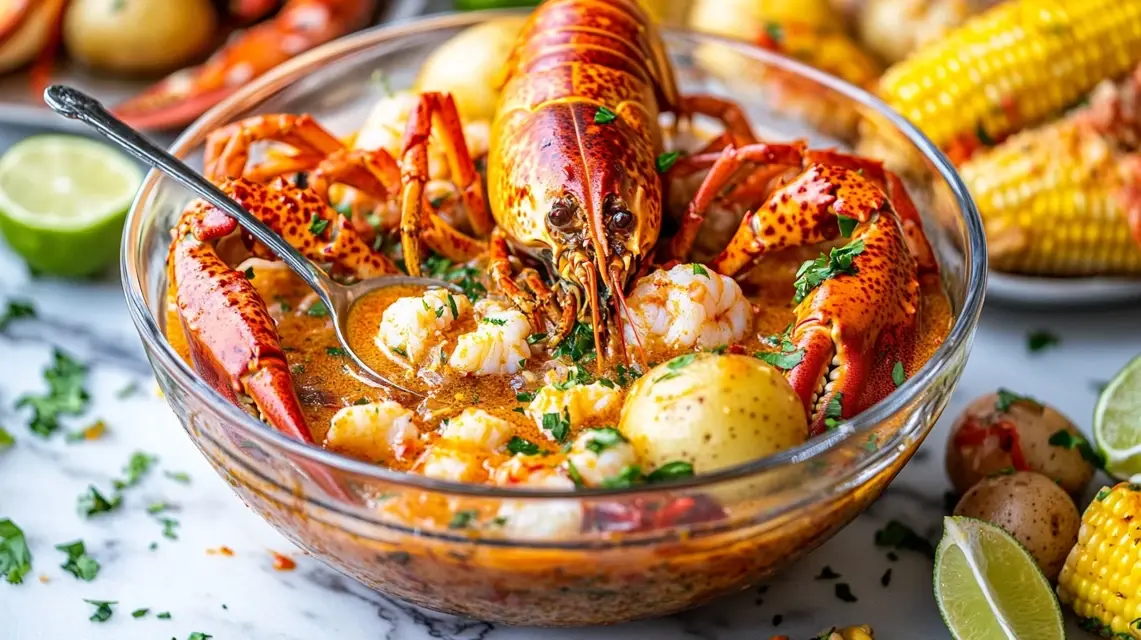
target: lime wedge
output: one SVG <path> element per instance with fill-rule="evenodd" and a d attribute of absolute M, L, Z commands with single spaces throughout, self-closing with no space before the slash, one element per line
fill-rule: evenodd
<path fill-rule="evenodd" d="M 955 516 L 944 518 L 944 535 L 936 552 L 934 576 L 935 597 L 946 625 L 956 640 L 1064 640 L 1065 634 L 1060 606 L 1049 583 L 1027 550 L 1010 535 L 998 527 L 974 518 Z"/>
<path fill-rule="evenodd" d="M 1093 427 L 1094 442 L 1106 458 L 1106 471 L 1116 477 L 1141 483 L 1141 355 L 1124 366 L 1102 392 L 1095 408 Z"/>
<path fill-rule="evenodd" d="M 0 159 L 0 230 L 9 244 L 34 270 L 56 276 L 75 277 L 91 275 L 103 269 L 117 257 L 124 216 L 142 179 L 141 171 L 128 159 L 109 147 L 82 137 L 55 135 L 32 136 L 11 147 Z"/>

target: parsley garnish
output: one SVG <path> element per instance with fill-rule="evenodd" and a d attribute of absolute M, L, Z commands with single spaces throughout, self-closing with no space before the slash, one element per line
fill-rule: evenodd
<path fill-rule="evenodd" d="M 1080 454 L 1082 458 L 1098 469 L 1104 469 L 1106 460 L 1103 455 L 1092 447 L 1088 441 L 1080 434 L 1074 433 L 1064 428 L 1062 428 L 1052 434 L 1048 440 L 1048 444 L 1066 449 L 1076 449 Z"/>
<path fill-rule="evenodd" d="M 603 479 L 600 485 L 604 488 L 628 488 L 640 483 L 643 479 L 643 475 L 639 467 L 630 465 L 624 468 L 615 476 Z"/>
<path fill-rule="evenodd" d="M 612 427 L 603 427 L 587 431 L 588 437 L 585 444 L 586 449 L 595 453 L 599 454 L 608 449 L 621 443 L 627 442 L 627 440 L 621 432 Z"/>
<path fill-rule="evenodd" d="M 615 368 L 616 380 L 619 385 L 624 387 L 641 377 L 641 373 L 631 367 L 627 367 L 619 363 Z"/>
<path fill-rule="evenodd" d="M 821 569 L 821 572 L 813 578 L 819 580 L 829 580 L 836 579 L 842 577 L 840 574 L 832 570 L 830 566 L 826 565 Z"/>
<path fill-rule="evenodd" d="M 774 45 L 780 45 L 783 40 L 783 29 L 779 23 L 769 21 L 764 24 L 764 29 L 765 33 L 772 41 Z"/>
<path fill-rule="evenodd" d="M 497 326 L 505 326 L 507 321 L 505 320 L 507 319 L 486 317 L 481 320 L 482 323 L 489 324 Z"/>
<path fill-rule="evenodd" d="M 575 363 L 593 353 L 595 348 L 593 331 L 589 324 L 581 322 L 576 322 L 571 334 L 559 344 L 552 354 L 554 358 L 568 357 Z"/>
<path fill-rule="evenodd" d="M 680 156 L 680 152 L 676 151 L 663 153 L 656 158 L 655 163 L 658 173 L 665 173 L 669 171 L 676 162 Z"/>
<path fill-rule="evenodd" d="M 458 285 L 469 300 L 475 301 L 487 294 L 486 288 L 479 280 L 481 273 L 479 269 L 468 266 L 454 266 L 451 260 L 437 254 L 430 254 L 423 264 L 426 274 L 430 277 L 447 281 Z M 458 313 L 454 316 L 458 318 Z"/>
<path fill-rule="evenodd" d="M 901 386 L 907 379 L 906 373 L 902 362 L 897 361 L 893 366 L 891 374 L 893 382 L 897 387 Z"/>
<path fill-rule="evenodd" d="M 1003 388 L 999 388 L 997 394 L 995 408 L 998 413 L 1006 413 L 1014 403 L 1026 403 L 1037 409 L 1042 409 L 1041 403 L 1029 396 L 1023 396 Z"/>
<path fill-rule="evenodd" d="M 309 232 L 315 236 L 319 237 L 324 233 L 328 226 L 329 222 L 313 213 L 309 225 Z"/>
<path fill-rule="evenodd" d="M 392 347 L 391 350 L 395 353 L 407 359 L 408 355 L 406 350 L 400 347 Z"/>
<path fill-rule="evenodd" d="M 533 345 L 547 338 L 547 333 L 533 333 L 528 336 L 526 340 L 529 345 Z"/>
<path fill-rule="evenodd" d="M 656 483 L 694 476 L 694 470 L 691 463 L 683 461 L 670 461 L 660 466 L 648 475 L 645 480 L 649 483 Z"/>
<path fill-rule="evenodd" d="M 754 354 L 755 357 L 771 365 L 786 371 L 795 367 L 801 363 L 805 356 L 805 349 L 796 349 L 794 345 L 786 335 L 779 338 L 781 349 L 781 353 L 763 352 L 758 352 Z"/>
<path fill-rule="evenodd" d="M 803 263 L 796 273 L 796 279 L 794 285 L 797 291 L 792 302 L 799 304 L 817 287 L 826 280 L 841 275 L 851 275 L 859 272 L 853 264 L 854 257 L 862 253 L 866 248 L 863 239 L 858 239 L 844 246 L 831 249 L 828 256 L 823 255 L 813 260 L 809 260 Z"/>
<path fill-rule="evenodd" d="M 89 393 L 84 389 L 87 373 L 87 367 L 73 360 L 63 352 L 57 349 L 53 353 L 53 364 L 43 374 L 50 391 L 45 395 L 23 395 L 16 403 L 16 408 L 27 406 L 33 408 L 33 417 L 28 427 L 39 436 L 47 437 L 60 428 L 59 419 L 60 415 L 80 415 L 89 405 Z"/>
<path fill-rule="evenodd" d="M 857 597 L 852 592 L 849 584 L 845 583 L 836 583 L 834 589 L 835 594 L 837 598 L 845 602 L 853 603 L 858 601 Z"/>
<path fill-rule="evenodd" d="M 32 557 L 26 543 L 23 531 L 11 519 L 2 519 L 0 523 L 0 575 L 4 575 L 9 584 L 21 584 L 24 576 L 32 569 Z"/>
<path fill-rule="evenodd" d="M 1060 339 L 1057 335 L 1045 330 L 1034 330 L 1027 334 L 1027 347 L 1031 353 L 1035 353 L 1060 344 Z"/>
<path fill-rule="evenodd" d="M 826 406 L 824 415 L 825 419 L 825 424 L 828 429 L 833 429 L 841 424 L 842 412 L 843 392 L 836 392 L 829 401 Z"/>
<path fill-rule="evenodd" d="M 595 113 L 593 121 L 597 124 L 607 124 L 614 121 L 616 118 L 616 114 L 612 111 L 604 106 L 600 106 Z"/>
<path fill-rule="evenodd" d="M 164 475 L 168 478 L 182 484 L 189 484 L 191 480 L 190 476 L 184 472 L 174 472 L 167 470 L 169 471 L 164 471 Z"/>
<path fill-rule="evenodd" d="M 542 417 L 542 428 L 550 433 L 555 440 L 561 443 L 566 441 L 571 427 L 569 415 L 569 409 L 564 408 L 563 413 L 545 413 Z"/>
<path fill-rule="evenodd" d="M 566 462 L 568 476 L 569 476 L 577 488 L 585 486 L 585 482 L 576 466 L 571 459 L 567 459 Z M 605 480 L 603 484 L 605 485 Z"/>
<path fill-rule="evenodd" d="M 244 271 L 244 275 L 247 280 L 252 280 L 255 276 L 255 272 L 253 267 L 251 266 Z"/>
<path fill-rule="evenodd" d="M 700 264 L 694 263 L 692 266 L 692 270 L 694 275 L 704 276 L 708 278 L 709 274 L 707 270 Z"/>
<path fill-rule="evenodd" d="M 306 314 L 311 317 L 324 317 L 328 316 L 328 309 L 322 300 L 314 303 L 307 309 Z"/>
<path fill-rule="evenodd" d="M 859 221 L 857 218 L 841 215 L 837 215 L 837 221 L 841 236 L 846 238 L 850 238 Z"/>
<path fill-rule="evenodd" d="M 0 451 L 6 450 L 12 447 L 16 442 L 14 438 L 7 430 L 0 426 Z"/>
<path fill-rule="evenodd" d="M 139 384 L 135 381 L 131 381 L 116 392 L 116 398 L 122 400 L 138 394 L 140 390 Z"/>
<path fill-rule="evenodd" d="M 80 495 L 77 502 L 78 511 L 82 515 L 89 518 L 97 514 L 111 511 L 118 508 L 121 504 L 122 500 L 121 496 L 116 494 L 110 501 L 101 494 L 95 486 L 89 485 L 88 491 Z"/>
<path fill-rule="evenodd" d="M 113 485 L 116 490 L 120 490 L 137 485 L 157 461 L 157 457 L 146 454 L 142 452 L 134 452 L 129 459 L 127 465 L 122 469 L 126 475 L 126 480 L 117 480 L 113 481 Z"/>
<path fill-rule="evenodd" d="M 454 320 L 459 318 L 458 306 L 454 298 L 451 293 L 447 293 L 446 295 L 449 307 L 452 314 L 453 321 Z"/>
<path fill-rule="evenodd" d="M 922 553 L 930 558 L 934 558 L 934 547 L 929 541 L 916 533 L 908 526 L 896 520 L 890 520 L 883 529 L 877 530 L 874 538 L 876 546 L 913 550 Z"/>
<path fill-rule="evenodd" d="M 513 455 L 519 454 L 528 455 L 538 455 L 541 451 L 539 446 L 532 442 L 523 438 L 517 436 L 513 436 L 506 445 L 507 451 Z"/>
<path fill-rule="evenodd" d="M 347 352 L 343 348 L 339 347 L 327 347 L 326 350 L 327 355 L 332 356 L 346 356 Z"/>
<path fill-rule="evenodd" d="M 0 314 L 0 331 L 3 331 L 14 320 L 25 318 L 32 318 L 36 317 L 36 312 L 34 307 L 30 301 L 20 300 L 9 300 L 6 305 L 6 309 L 3 314 Z"/>
<path fill-rule="evenodd" d="M 117 601 L 101 601 L 84 599 L 85 602 L 96 606 L 96 610 L 89 619 L 94 622 L 104 622 L 112 616 L 113 612 L 112 605 L 118 604 Z"/>
<path fill-rule="evenodd" d="M 67 561 L 61 567 L 78 578 L 90 582 L 95 578 L 100 568 L 100 564 L 86 553 L 84 542 L 81 540 L 70 543 L 56 545 L 56 549 L 62 551 L 67 554 Z"/>
<path fill-rule="evenodd" d="M 449 524 L 449 529 L 460 529 L 468 527 L 477 516 L 477 512 L 474 510 L 464 510 L 455 513 Z"/>
<path fill-rule="evenodd" d="M 534 398 L 536 394 L 531 392 L 520 392 L 516 394 L 516 400 L 520 402 L 531 402 Z"/>
<path fill-rule="evenodd" d="M 145 616 L 150 612 L 148 608 L 135 609 L 131 614 L 133 618 L 141 618 Z"/>

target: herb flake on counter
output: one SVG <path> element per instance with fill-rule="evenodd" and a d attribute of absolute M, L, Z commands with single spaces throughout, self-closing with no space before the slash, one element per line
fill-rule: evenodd
<path fill-rule="evenodd" d="M 478 514 L 475 510 L 463 510 L 455 513 L 448 525 L 449 529 L 461 529 L 469 527 Z"/>
<path fill-rule="evenodd" d="M 172 616 L 171 616 L 170 612 L 161 612 L 155 615 L 157 619 L 167 620 L 171 619 Z"/>
<path fill-rule="evenodd" d="M 1074 433 L 1062 427 L 1048 438 L 1048 444 L 1065 449 L 1076 449 L 1083 459 L 1098 469 L 1104 469 L 1106 461 L 1104 456 L 1098 451 L 1094 449 L 1087 439 L 1080 434 Z"/>
<path fill-rule="evenodd" d="M 0 331 L 5 330 L 11 322 L 20 319 L 36 318 L 36 310 L 31 302 L 23 299 L 11 299 L 7 301 L 5 311 L 0 316 Z"/>
<path fill-rule="evenodd" d="M 1046 330 L 1033 330 L 1027 334 L 1027 348 L 1032 353 L 1036 353 L 1051 347 L 1059 346 L 1060 342 L 1060 338 L 1055 334 Z"/>
<path fill-rule="evenodd" d="M 995 410 L 1000 413 L 1006 413 L 1015 403 L 1025 403 L 1037 409 L 1042 409 L 1041 403 L 1035 399 L 1029 396 L 1023 396 L 1004 388 L 999 388 L 996 395 Z"/>
<path fill-rule="evenodd" d="M 140 451 L 136 451 L 130 456 L 127 465 L 122 469 L 126 476 L 125 480 L 116 480 L 112 483 L 116 490 L 120 490 L 135 486 L 140 483 L 145 476 L 149 473 L 154 464 L 158 461 L 157 457 Z"/>
<path fill-rule="evenodd" d="M 80 495 L 77 501 L 77 507 L 80 514 L 87 518 L 103 513 L 109 512 L 118 508 L 122 502 L 122 497 L 117 494 L 110 500 L 103 496 L 94 485 L 89 485 L 88 490 L 84 493 Z"/>
<path fill-rule="evenodd" d="M 89 619 L 94 622 L 104 622 L 112 617 L 113 611 L 113 606 L 119 603 L 116 601 L 101 601 L 84 599 L 84 601 L 96 607 L 94 612 Z"/>
<path fill-rule="evenodd" d="M 139 394 L 141 390 L 138 382 L 132 380 L 123 387 L 116 391 L 115 395 L 117 399 L 124 400 Z"/>
<path fill-rule="evenodd" d="M 157 514 L 163 512 L 172 508 L 170 504 L 164 501 L 160 501 L 149 504 L 146 508 L 147 513 L 152 515 Z"/>
<path fill-rule="evenodd" d="M 934 558 L 934 546 L 925 538 L 918 534 L 908 526 L 896 520 L 891 520 L 881 529 L 876 531 L 874 539 L 876 546 L 916 551 L 930 558 Z"/>
<path fill-rule="evenodd" d="M 804 262 L 797 271 L 794 286 L 796 291 L 793 301 L 796 305 L 801 302 L 824 281 L 843 275 L 852 275 L 859 272 L 853 263 L 854 258 L 865 251 L 865 242 L 860 239 L 843 246 L 831 249 L 828 255 L 821 254 L 818 258 Z"/>
<path fill-rule="evenodd" d="M 888 568 L 880 578 L 880 582 L 883 587 L 888 587 L 891 581 L 892 575 L 892 569 Z"/>
<path fill-rule="evenodd" d="M 612 122 L 617 118 L 616 114 L 605 106 L 599 106 L 594 115 L 593 122 L 597 124 L 608 124 Z"/>
<path fill-rule="evenodd" d="M 32 556 L 27 546 L 23 531 L 11 519 L 2 519 L 0 523 L 0 574 L 4 575 L 9 584 L 21 584 L 24 577 L 32 569 Z"/>
<path fill-rule="evenodd" d="M 140 608 L 140 609 L 133 610 L 131 614 L 133 618 L 141 618 L 146 616 L 149 612 L 149 608 Z"/>
<path fill-rule="evenodd" d="M 0 426 L 0 451 L 6 450 L 14 446 L 16 442 L 15 438 L 4 428 Z"/>
<path fill-rule="evenodd" d="M 842 601 L 850 603 L 854 603 L 858 601 L 858 598 L 852 593 L 850 585 L 846 583 L 840 582 L 835 584 L 834 589 L 835 596 Z"/>
<path fill-rule="evenodd" d="M 44 395 L 25 394 L 16 401 L 16 408 L 31 407 L 33 411 L 33 417 L 28 426 L 32 432 L 46 438 L 60 428 L 59 417 L 65 415 L 80 415 L 87 409 L 90 398 L 85 387 L 88 369 L 58 349 L 53 349 L 52 365 L 45 370 L 43 376 L 49 387 L 49 392 Z"/>
<path fill-rule="evenodd" d="M 90 582 L 95 578 L 100 568 L 100 564 L 93 558 L 86 553 L 85 546 L 82 539 L 74 542 L 56 545 L 56 549 L 64 552 L 67 556 L 67 561 L 60 567 L 71 573 L 77 578 Z"/>
<path fill-rule="evenodd" d="M 180 526 L 180 522 L 178 520 L 170 518 L 159 518 L 159 522 L 163 525 L 162 535 L 167 538 L 173 540 L 177 540 L 178 537 L 176 529 Z"/>
<path fill-rule="evenodd" d="M 825 565 L 821 570 L 819 574 L 814 577 L 814 579 L 819 580 L 829 580 L 836 579 L 842 577 L 840 574 L 831 569 L 830 565 Z"/>
<path fill-rule="evenodd" d="M 538 455 L 541 451 L 540 447 L 534 443 L 518 436 L 514 436 L 506 443 L 506 448 L 509 453 L 513 455 L 519 454 L 528 455 Z"/>
<path fill-rule="evenodd" d="M 690 477 L 694 476 L 694 469 L 691 463 L 683 461 L 671 461 L 663 464 L 646 476 L 646 481 L 651 484 L 661 482 Z"/>
<path fill-rule="evenodd" d="M 771 623 L 773 627 L 777 627 L 781 625 L 783 621 L 783 616 L 780 614 L 775 614 L 772 618 Z"/>
<path fill-rule="evenodd" d="M 214 636 L 200 632 L 193 632 L 189 635 L 187 640 L 210 640 Z"/>

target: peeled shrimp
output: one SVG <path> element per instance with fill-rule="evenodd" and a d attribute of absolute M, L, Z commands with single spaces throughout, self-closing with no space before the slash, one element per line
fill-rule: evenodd
<path fill-rule="evenodd" d="M 739 341 L 751 330 L 753 323 L 752 307 L 735 281 L 699 264 L 681 264 L 667 271 L 658 270 L 640 279 L 627 300 L 632 322 L 624 324 L 624 334 L 627 344 L 659 344 L 673 350 L 714 347 Z"/>
<path fill-rule="evenodd" d="M 323 445 L 328 449 L 371 461 L 379 461 L 393 458 L 401 459 L 417 447 L 420 434 L 419 430 L 412 421 L 413 413 L 392 400 L 351 406 L 340 409 L 331 419 L 331 425 Z"/>
<path fill-rule="evenodd" d="M 633 447 L 620 432 L 612 427 L 585 430 L 575 439 L 567 456 L 568 469 L 572 467 L 577 475 L 586 486 L 593 487 L 604 486 L 606 481 L 618 478 L 627 468 L 638 466 L 638 457 Z"/>
<path fill-rule="evenodd" d="M 441 440 L 460 442 L 489 453 L 500 450 L 514 434 L 514 429 L 507 421 L 493 416 L 482 409 L 468 408 L 457 416 L 447 421 L 441 428 Z"/>
<path fill-rule="evenodd" d="M 549 430 L 544 428 L 544 415 L 555 414 L 568 420 L 573 429 L 589 423 L 601 424 L 611 418 L 615 418 L 622 404 L 622 392 L 612 384 L 606 387 L 604 382 L 595 382 L 590 384 L 572 384 L 564 388 L 559 388 L 565 385 L 549 384 L 539 389 L 525 410 L 527 416 L 534 420 L 544 434 L 551 439 L 558 439 Z"/>
<path fill-rule="evenodd" d="M 503 531 L 507 536 L 534 539 L 562 539 L 576 535 L 581 531 L 584 517 L 582 503 L 577 500 L 546 500 L 541 502 L 507 501 L 502 504 L 496 515 L 503 520 Z M 496 485 L 555 490 L 574 490 L 575 484 L 566 471 L 549 457 L 517 455 L 498 467 L 494 477 Z"/>
<path fill-rule="evenodd" d="M 523 369 L 531 353 L 527 338 L 532 332 L 529 322 L 522 313 L 497 301 L 486 299 L 476 304 L 475 310 L 478 321 L 476 330 L 459 336 L 456 347 L 447 363 L 457 371 L 476 375 L 513 374 Z"/>
<path fill-rule="evenodd" d="M 400 298 L 394 302 L 383 312 L 377 335 L 374 340 L 378 348 L 392 360 L 406 366 L 423 366 L 430 355 L 435 355 L 431 348 L 447 327 L 470 311 L 471 305 L 466 296 L 450 293 L 444 290 L 429 290 L 421 296 Z"/>

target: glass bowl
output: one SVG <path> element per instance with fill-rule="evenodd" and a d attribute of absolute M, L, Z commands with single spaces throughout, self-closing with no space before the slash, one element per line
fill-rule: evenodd
<path fill-rule="evenodd" d="M 226 401 L 184 362 L 164 337 L 167 279 L 164 264 L 172 225 L 189 197 L 179 185 L 153 172 L 148 175 L 126 222 L 122 269 L 130 311 L 165 397 L 197 447 L 246 504 L 310 554 L 373 589 L 434 610 L 508 624 L 558 626 L 608 624 L 676 612 L 753 585 L 821 544 L 867 507 L 911 457 L 942 411 L 963 370 L 982 303 L 986 270 L 984 238 L 978 214 L 948 161 L 916 130 L 867 93 L 785 58 L 745 45 L 692 33 L 670 32 L 665 35 L 683 91 L 723 94 L 743 103 L 757 128 L 772 138 L 808 137 L 817 145 L 842 145 L 853 123 L 890 130 L 923 160 L 908 173 L 919 196 L 928 234 L 942 264 L 941 279 L 952 304 L 953 327 L 928 363 L 887 399 L 839 427 L 796 448 L 731 469 L 649 489 L 540 491 L 457 484 L 388 470 L 293 441 Z M 255 81 L 199 120 L 172 146 L 175 155 L 199 164 L 205 134 L 236 119 L 267 112 L 308 112 L 339 134 L 350 133 L 387 86 L 408 87 L 422 59 L 448 38 L 496 13 L 441 16 L 356 34 L 305 54 Z M 536 515 L 537 526 L 566 509 L 587 509 L 595 520 L 580 531 L 555 539 L 527 532 L 509 536 L 494 522 L 436 522 L 416 515 L 442 505 L 455 513 L 486 514 L 507 503 Z M 366 503 L 350 502 L 323 491 L 330 479 L 370 497 Z"/>

